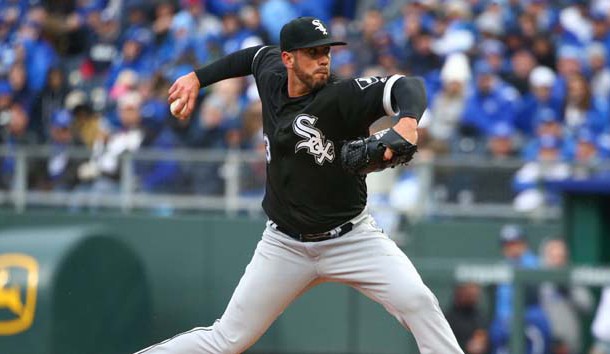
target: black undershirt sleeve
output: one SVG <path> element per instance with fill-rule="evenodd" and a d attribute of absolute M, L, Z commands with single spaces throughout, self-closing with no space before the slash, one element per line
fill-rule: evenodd
<path fill-rule="evenodd" d="M 252 74 L 252 63 L 256 54 L 263 46 L 261 45 L 240 50 L 219 59 L 194 71 L 199 81 L 202 88 L 222 80 L 230 78 L 245 76 Z"/>

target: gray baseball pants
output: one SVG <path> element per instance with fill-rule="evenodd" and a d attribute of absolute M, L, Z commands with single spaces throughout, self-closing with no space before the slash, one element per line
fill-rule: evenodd
<path fill-rule="evenodd" d="M 210 327 L 198 327 L 142 350 L 137 354 L 228 354 L 241 353 L 255 343 L 293 300 L 312 287 L 323 282 L 339 282 L 353 287 L 373 300 L 379 303 L 405 327 L 412 331 L 421 354 L 463 354 L 452 331 L 440 309 L 437 299 L 425 284 L 409 259 L 399 248 L 376 224 L 371 216 L 366 212 L 352 220 L 355 224 L 353 230 L 338 238 L 319 242 L 300 242 L 276 230 L 268 223 L 251 261 L 247 267 L 222 317 Z"/>

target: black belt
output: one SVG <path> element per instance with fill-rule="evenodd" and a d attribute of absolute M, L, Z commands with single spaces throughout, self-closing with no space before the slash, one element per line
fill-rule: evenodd
<path fill-rule="evenodd" d="M 287 235 L 296 240 L 303 242 L 318 242 L 340 237 L 341 236 L 352 230 L 354 226 L 354 222 L 348 222 L 335 228 L 332 230 L 326 232 L 309 234 L 301 234 L 289 231 L 283 228 L 272 221 L 271 222 L 271 227 Z"/>

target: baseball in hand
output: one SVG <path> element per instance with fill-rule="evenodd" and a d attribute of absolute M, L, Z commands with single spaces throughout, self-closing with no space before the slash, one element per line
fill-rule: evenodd
<path fill-rule="evenodd" d="M 178 98 L 172 102 L 170 106 L 170 110 L 171 112 L 174 116 L 178 116 L 180 114 L 185 112 L 187 108 L 187 105 L 184 105 L 184 106 L 180 112 L 177 110 L 178 106 L 182 101 L 180 98 Z"/>

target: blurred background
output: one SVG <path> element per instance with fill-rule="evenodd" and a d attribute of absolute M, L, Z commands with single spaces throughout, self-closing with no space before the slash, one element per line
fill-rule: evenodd
<path fill-rule="evenodd" d="M 196 326 L 207 326 L 220 316 L 263 230 L 265 218 L 260 205 L 264 191 L 265 159 L 260 100 L 252 77 L 225 80 L 201 91 L 193 117 L 183 122 L 170 117 L 166 91 L 175 79 L 209 62 L 240 49 L 261 44 L 278 44 L 280 26 L 297 16 L 315 16 L 326 22 L 332 35 L 350 43 L 332 50 L 332 69 L 340 78 L 401 74 L 421 76 L 426 82 L 429 105 L 419 126 L 419 152 L 411 165 L 368 176 L 369 208 L 386 231 L 412 259 L 437 296 L 466 354 L 610 354 L 610 132 L 610 0 L 256 0 L 0 0 L 0 354 L 128 353 Z M 248 353 L 418 353 L 414 340 L 381 307 L 346 287 L 324 284 L 297 300 Z M 371 133 L 392 124 L 387 116 L 374 124 Z"/>

